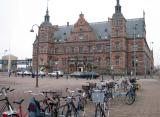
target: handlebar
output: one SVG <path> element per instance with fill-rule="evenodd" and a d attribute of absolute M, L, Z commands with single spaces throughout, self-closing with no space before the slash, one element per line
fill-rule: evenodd
<path fill-rule="evenodd" d="M 16 89 L 10 89 L 10 87 L 6 88 L 7 87 L 2 87 L 0 93 L 2 95 L 7 96 L 7 93 L 14 91 Z"/>

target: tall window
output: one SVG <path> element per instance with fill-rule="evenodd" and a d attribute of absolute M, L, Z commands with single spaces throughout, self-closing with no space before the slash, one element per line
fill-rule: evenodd
<path fill-rule="evenodd" d="M 133 52 L 135 47 L 135 51 L 137 51 L 138 49 L 138 45 L 136 43 L 135 46 L 134 45 L 134 43 L 131 47 L 131 52 L 132 50 Z"/>
<path fill-rule="evenodd" d="M 71 53 L 74 53 L 74 47 L 71 47 Z"/>
<path fill-rule="evenodd" d="M 58 54 L 58 48 L 55 48 L 55 54 Z"/>
<path fill-rule="evenodd" d="M 110 45 L 106 45 L 106 52 L 110 52 Z"/>
<path fill-rule="evenodd" d="M 79 47 L 79 53 L 83 53 L 83 47 Z"/>
<path fill-rule="evenodd" d="M 132 67 L 134 67 L 134 62 L 137 68 L 138 65 L 138 57 L 134 58 L 134 56 L 132 56 L 132 61 L 131 59 L 132 63 Z"/>
<path fill-rule="evenodd" d="M 63 52 L 65 55 L 66 51 L 66 47 L 63 47 Z"/>
<path fill-rule="evenodd" d="M 102 47 L 100 44 L 96 45 L 97 51 L 97 52 L 101 52 L 102 51 Z"/>
<path fill-rule="evenodd" d="M 120 50 L 120 42 L 116 42 L 115 45 L 115 50 Z"/>
<path fill-rule="evenodd" d="M 121 57 L 117 56 L 115 58 L 115 64 L 118 65 L 120 64 L 120 58 Z"/>
<path fill-rule="evenodd" d="M 88 52 L 91 53 L 91 46 L 88 46 Z"/>
<path fill-rule="evenodd" d="M 110 65 L 110 58 L 107 57 L 106 60 L 106 65 Z"/>

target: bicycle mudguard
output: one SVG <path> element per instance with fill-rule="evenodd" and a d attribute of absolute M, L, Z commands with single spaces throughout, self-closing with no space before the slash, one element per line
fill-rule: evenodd
<path fill-rule="evenodd" d="M 5 111 L 4 113 L 3 111 L 2 117 L 8 117 L 12 116 L 12 115 L 16 117 L 17 115 L 18 117 L 18 113 L 15 111 L 10 112 L 12 111 Z"/>

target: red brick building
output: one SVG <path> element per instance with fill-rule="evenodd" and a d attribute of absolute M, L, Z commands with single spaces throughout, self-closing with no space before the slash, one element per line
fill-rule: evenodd
<path fill-rule="evenodd" d="M 38 57 L 39 69 L 43 68 L 48 72 L 58 69 L 70 73 L 74 71 L 95 71 L 99 73 L 107 74 L 113 72 L 111 73 L 117 74 L 136 73 L 141 75 L 144 74 L 148 74 L 152 72 L 153 66 L 153 53 L 150 49 L 147 43 L 146 39 L 145 18 L 125 19 L 121 11 L 121 7 L 118 0 L 117 0 L 117 4 L 115 7 L 115 12 L 112 17 L 108 19 L 108 21 L 90 23 L 85 20 L 84 14 L 81 13 L 76 23 L 72 25 L 68 23 L 64 26 L 52 25 L 50 22 L 50 17 L 48 13 L 48 7 L 47 9 L 44 21 L 39 27 L 39 31 L 35 41 L 33 45 L 33 69 L 36 69 L 37 63 L 37 45 L 39 46 L 38 53 Z"/>

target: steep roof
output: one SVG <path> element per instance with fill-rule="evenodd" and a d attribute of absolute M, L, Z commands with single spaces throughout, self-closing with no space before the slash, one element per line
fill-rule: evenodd
<path fill-rule="evenodd" d="M 144 18 L 139 18 L 137 19 L 127 19 L 126 22 L 126 26 L 127 38 L 134 38 L 134 30 L 135 24 L 137 24 L 136 33 L 137 36 L 140 37 L 145 37 L 145 23 Z M 111 28 L 109 22 L 105 21 L 101 22 L 99 22 L 89 23 L 90 26 L 93 31 L 97 37 L 97 39 L 109 39 L 110 37 Z M 72 25 L 65 25 L 63 26 L 59 26 L 57 31 L 55 32 L 54 33 L 54 40 L 63 41 L 69 37 L 74 28 L 74 26 Z"/>
<path fill-rule="evenodd" d="M 135 26 L 137 23 L 136 31 L 135 32 L 138 37 L 145 37 L 145 23 L 144 18 L 138 18 L 136 19 L 128 19 L 126 23 L 126 27 L 127 29 L 126 28 L 127 34 L 127 38 L 133 38 L 134 36 L 134 32 Z"/>

